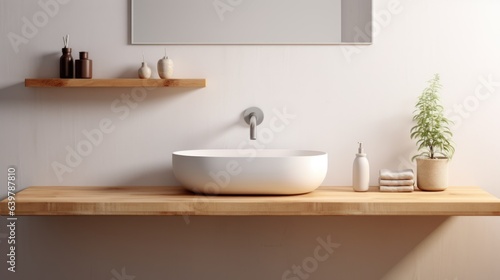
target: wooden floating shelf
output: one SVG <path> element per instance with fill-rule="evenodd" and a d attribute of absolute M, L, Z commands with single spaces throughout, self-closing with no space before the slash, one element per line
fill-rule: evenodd
<path fill-rule="evenodd" d="M 206 86 L 206 79 L 25 79 L 25 87 L 68 87 L 83 88 L 87 87 L 91 88 L 100 87 L 107 87 L 111 88 L 120 87 L 173 87 L 196 88 L 202 88 Z"/>
<path fill-rule="evenodd" d="M 208 196 L 192 194 L 181 187 L 58 187 L 29 187 L 16 194 L 15 215 L 31 215 L 35 216 L 52 215 L 195 215 L 206 216 L 210 215 L 221 216 L 294 216 L 317 215 L 352 216 L 412 216 L 417 215 L 440 216 L 500 216 L 500 200 L 478 187 L 451 187 L 441 192 L 383 193 L 372 187 L 369 192 L 361 193 L 354 192 L 351 187 L 321 187 L 312 193 L 290 196 Z M 9 215 L 6 198 L 0 204 L 0 215 Z"/>

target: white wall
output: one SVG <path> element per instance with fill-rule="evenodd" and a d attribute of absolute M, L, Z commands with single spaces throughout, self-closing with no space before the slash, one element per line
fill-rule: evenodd
<path fill-rule="evenodd" d="M 268 121 L 276 110 L 284 110 L 296 116 L 284 130 L 262 145 L 268 148 L 314 149 L 328 151 L 331 165 L 324 185 L 349 185 L 356 141 L 363 141 L 372 166 L 371 179 L 375 185 L 378 169 L 405 167 L 415 145 L 409 137 L 413 107 L 418 95 L 435 72 L 440 72 L 443 84 L 442 98 L 456 124 L 454 131 L 457 151 L 450 172 L 451 185 L 478 185 L 499 197 L 500 135 L 500 33 L 499 2 L 494 0 L 468 1 L 374 1 L 375 21 L 375 38 L 372 46 L 168 46 L 168 54 L 175 62 L 176 77 L 207 78 L 208 87 L 196 90 L 154 89 L 125 116 L 123 111 L 113 112 L 112 104 L 123 110 L 120 96 L 132 94 L 132 89 L 27 89 L 22 84 L 25 77 L 57 77 L 62 35 L 70 33 L 73 51 L 87 51 L 94 62 L 94 78 L 134 77 L 143 52 L 151 66 L 163 55 L 163 46 L 129 46 L 128 1 L 69 0 L 46 22 L 39 22 L 40 27 L 15 52 L 8 38 L 9 31 L 22 36 L 23 17 L 31 21 L 43 11 L 36 1 L 0 1 L 0 35 L 0 182 L 6 182 L 6 168 L 11 165 L 17 166 L 19 189 L 34 185 L 176 185 L 171 169 L 171 152 L 182 149 L 203 148 L 233 148 L 248 141 L 248 127 L 240 119 L 241 112 L 249 106 L 261 106 Z M 18 273 L 6 272 L 6 230 L 4 217 L 0 229 L 0 275 L 2 279 L 116 279 L 123 272 L 141 279 L 279 279 L 295 265 L 310 265 L 320 237 L 340 245 L 307 276 L 313 279 L 497 279 L 500 275 L 497 260 L 500 254 L 500 218 L 484 217 L 192 217 L 187 225 L 182 217 L 20 217 L 18 223 Z M 69 173 L 64 173 L 60 182 L 51 166 L 55 161 L 65 164 L 67 148 L 74 149 L 86 138 L 82 131 L 96 129 L 102 119 L 111 119 L 115 128 Z M 6 197 L 6 185 L 1 183 L 0 195 Z M 483 79 L 494 81 L 485 88 Z M 302 279 L 291 274 L 284 279 Z"/>

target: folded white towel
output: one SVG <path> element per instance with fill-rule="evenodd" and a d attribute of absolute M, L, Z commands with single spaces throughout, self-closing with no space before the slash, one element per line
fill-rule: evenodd
<path fill-rule="evenodd" d="M 380 186 L 379 188 L 381 192 L 413 192 L 414 188 L 413 186 Z"/>
<path fill-rule="evenodd" d="M 414 174 L 412 169 L 397 170 L 381 169 L 380 172 L 380 179 L 383 180 L 413 180 L 414 178 Z"/>
<path fill-rule="evenodd" d="M 414 180 L 386 180 L 380 179 L 379 181 L 379 185 L 388 186 L 413 186 L 414 184 Z"/>

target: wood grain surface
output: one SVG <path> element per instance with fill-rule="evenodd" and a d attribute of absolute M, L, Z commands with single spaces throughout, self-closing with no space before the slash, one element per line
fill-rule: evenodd
<path fill-rule="evenodd" d="M 180 187 L 88 187 L 38 186 L 25 189 L 16 194 L 16 204 L 15 215 L 224 215 L 263 216 L 298 215 L 402 215 L 486 216 L 500 216 L 500 200 L 478 187 L 451 187 L 442 192 L 382 193 L 371 187 L 370 192 L 360 193 L 354 192 L 351 187 L 321 187 L 315 191 L 307 194 L 288 196 L 209 196 L 193 194 Z M 8 215 L 7 198 L 0 203 L 0 215 Z"/>
<path fill-rule="evenodd" d="M 25 86 L 28 87 L 112 87 L 174 87 L 202 88 L 206 86 L 206 79 L 25 79 Z"/>

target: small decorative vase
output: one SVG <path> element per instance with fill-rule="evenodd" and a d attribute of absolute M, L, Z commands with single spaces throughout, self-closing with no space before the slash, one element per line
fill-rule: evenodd
<path fill-rule="evenodd" d="M 74 62 L 71 54 L 72 48 L 68 48 L 64 47 L 66 48 L 62 48 L 62 55 L 60 58 L 60 78 L 65 79 L 75 78 L 74 77 Z"/>
<path fill-rule="evenodd" d="M 92 60 L 88 59 L 88 52 L 80 52 L 79 55 L 79 60 L 76 60 L 75 67 L 75 74 L 76 78 L 91 79 L 92 77 Z"/>
<path fill-rule="evenodd" d="M 146 62 L 142 62 L 142 66 L 139 68 L 138 73 L 139 78 L 143 79 L 147 79 L 151 77 L 151 70 L 148 66 Z"/>
<path fill-rule="evenodd" d="M 163 79 L 171 79 L 173 76 L 174 64 L 172 60 L 165 55 L 163 58 L 158 61 L 157 66 L 159 76 Z"/>
<path fill-rule="evenodd" d="M 449 158 L 439 158 L 435 159 L 425 158 L 417 158 L 417 186 L 420 190 L 427 191 L 441 191 L 445 190 L 448 186 L 448 166 Z"/>

